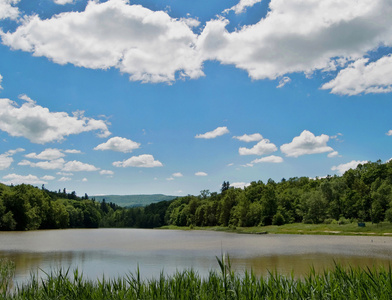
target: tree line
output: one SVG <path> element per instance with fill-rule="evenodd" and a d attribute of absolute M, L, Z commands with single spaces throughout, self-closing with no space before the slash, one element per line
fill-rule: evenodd
<path fill-rule="evenodd" d="M 231 187 L 229 182 L 224 181 L 220 192 L 201 191 L 199 195 L 190 195 L 141 207 L 124 208 L 105 201 L 97 202 L 86 195 L 80 198 L 73 192 L 69 194 L 65 191 L 51 192 L 42 187 L 41 189 L 28 185 L 8 186 L 0 185 L 0 230 L 25 230 L 59 228 L 88 228 L 105 227 L 152 228 L 166 225 L 187 226 L 226 226 L 241 227 L 275 225 L 282 225 L 288 223 L 323 223 L 356 221 L 361 222 L 370 221 L 376 223 L 383 221 L 392 221 L 392 161 L 385 163 L 378 161 L 358 165 L 356 169 L 350 169 L 341 176 L 329 176 L 322 178 L 294 177 L 276 182 L 270 179 L 265 183 L 260 180 L 252 182 L 243 189 Z"/>

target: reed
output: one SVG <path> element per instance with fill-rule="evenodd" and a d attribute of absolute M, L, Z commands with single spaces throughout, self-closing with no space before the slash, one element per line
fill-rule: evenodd
<path fill-rule="evenodd" d="M 210 271 L 208 276 L 202 277 L 193 269 L 180 271 L 171 276 L 165 275 L 161 272 L 159 277 L 142 281 L 139 269 L 134 273 L 115 279 L 87 280 L 80 271 L 58 270 L 47 274 L 42 278 L 32 275 L 30 281 L 26 284 L 16 287 L 13 291 L 3 290 L 1 299 L 35 299 L 39 300 L 60 299 L 92 299 L 118 300 L 123 299 L 156 299 L 163 300 L 167 299 L 178 300 L 185 299 L 196 300 L 245 299 L 249 300 L 256 299 L 391 299 L 392 291 L 392 272 L 391 267 L 387 268 L 382 267 L 366 268 L 343 267 L 336 263 L 334 268 L 318 273 L 312 267 L 306 276 L 299 278 L 292 276 L 283 276 L 275 272 L 269 272 L 268 276 L 257 277 L 252 271 L 239 274 L 232 271 L 229 256 L 222 255 L 217 261 L 219 266 L 219 271 Z M 1 269 L 10 267 L 4 267 L 7 263 L 2 262 Z M 12 272 L 7 274 L 7 279 Z"/>
<path fill-rule="evenodd" d="M 5 258 L 1 259 L 0 260 L 0 295 L 1 295 L 5 296 L 10 289 L 12 285 L 12 280 L 14 276 L 15 272 L 15 263 Z"/>

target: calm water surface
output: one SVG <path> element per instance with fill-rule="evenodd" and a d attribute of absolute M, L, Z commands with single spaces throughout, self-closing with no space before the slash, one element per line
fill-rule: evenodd
<path fill-rule="evenodd" d="M 31 272 L 42 274 L 41 270 L 48 272 L 60 268 L 81 269 L 85 277 L 93 279 L 105 277 L 115 278 L 136 270 L 138 266 L 144 278 L 158 277 L 161 271 L 167 274 L 172 274 L 179 270 L 193 268 L 202 276 L 207 275 L 210 270 L 217 270 L 218 265 L 215 257 L 225 253 L 229 254 L 234 267 L 240 273 L 246 269 L 254 271 L 258 275 L 267 274 L 269 270 L 289 274 L 293 271 L 297 277 L 309 272 L 310 266 L 314 266 L 317 271 L 333 265 L 335 261 L 345 265 L 362 266 L 389 265 L 392 260 L 392 237 L 285 235 L 252 235 L 205 231 L 157 230 L 139 229 L 72 229 L 70 230 L 58 230 L 19 232 L 0 232 L 0 257 L 7 257 L 16 262 L 16 282 L 23 282 L 29 279 Z"/>

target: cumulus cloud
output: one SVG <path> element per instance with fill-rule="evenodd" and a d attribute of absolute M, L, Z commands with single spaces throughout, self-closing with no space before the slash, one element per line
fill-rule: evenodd
<path fill-rule="evenodd" d="M 60 5 L 70 4 L 74 3 L 74 0 L 53 0 L 54 3 Z"/>
<path fill-rule="evenodd" d="M 62 176 L 72 176 L 75 174 L 68 172 L 58 172 L 55 174 Z"/>
<path fill-rule="evenodd" d="M 231 187 L 244 189 L 246 187 L 250 186 L 250 183 L 240 182 L 233 182 L 235 183 L 230 183 L 230 185 Z"/>
<path fill-rule="evenodd" d="M 36 168 L 40 168 L 42 169 L 49 170 L 62 169 L 65 163 L 65 161 L 63 158 L 59 158 L 59 159 L 48 160 L 46 161 L 42 161 L 35 163 L 28 160 L 23 160 L 18 163 L 18 165 L 23 166 L 28 166 Z"/>
<path fill-rule="evenodd" d="M 3 89 L 2 84 L 1 86 L 3 78 L 1 74 L 0 75 L 0 90 Z"/>
<path fill-rule="evenodd" d="M 3 170 L 9 168 L 14 160 L 12 156 L 17 153 L 19 152 L 23 152 L 25 150 L 22 148 L 17 148 L 19 149 L 11 150 L 10 150 L 3 154 L 0 154 L 0 170 Z"/>
<path fill-rule="evenodd" d="M 242 155 L 263 155 L 271 153 L 277 151 L 277 147 L 267 139 L 263 139 L 254 146 L 255 147 L 250 148 L 240 147 L 239 150 L 239 154 Z"/>
<path fill-rule="evenodd" d="M 148 168 L 157 167 L 161 167 L 164 165 L 159 161 L 154 159 L 153 155 L 147 154 L 142 154 L 144 155 L 134 156 L 126 160 L 113 162 L 113 166 L 120 167 L 139 167 Z"/>
<path fill-rule="evenodd" d="M 50 175 L 46 175 L 40 178 L 47 181 L 50 180 L 54 180 L 55 178 L 55 177 Z"/>
<path fill-rule="evenodd" d="M 32 153 L 25 155 L 25 157 L 34 159 L 47 160 L 53 160 L 61 158 L 65 156 L 65 155 L 61 150 L 54 148 L 48 148 L 38 154 L 34 153 Z"/>
<path fill-rule="evenodd" d="M 0 0 L 0 20 L 9 18 L 10 19 L 14 20 L 18 18 L 19 14 L 19 12 L 18 8 L 13 5 L 15 5 L 21 0 Z"/>
<path fill-rule="evenodd" d="M 292 81 L 291 80 L 289 77 L 286 76 L 284 77 L 280 80 L 278 85 L 277 88 L 281 88 Z"/>
<path fill-rule="evenodd" d="M 207 176 L 209 175 L 205 172 L 200 171 L 198 172 L 197 172 L 193 175 L 198 176 Z"/>
<path fill-rule="evenodd" d="M 237 14 L 243 13 L 246 9 L 246 8 L 251 7 L 257 3 L 261 2 L 263 0 L 240 0 L 240 2 L 236 5 L 230 8 L 223 11 L 223 13 L 227 13 L 230 11 L 234 11 L 236 15 Z"/>
<path fill-rule="evenodd" d="M 63 171 L 68 172 L 75 172 L 86 171 L 90 172 L 93 171 L 97 171 L 100 169 L 93 165 L 73 160 L 75 161 L 70 161 L 66 163 L 62 169 Z"/>
<path fill-rule="evenodd" d="M 175 172 L 177 173 L 173 173 L 172 176 L 175 177 L 183 177 L 183 174 L 179 172 Z"/>
<path fill-rule="evenodd" d="M 391 91 L 391 55 L 386 56 L 373 63 L 368 63 L 365 55 L 381 46 L 391 47 L 392 43 L 392 3 L 388 0 L 366 0 L 316 1 L 270 0 L 268 14 L 255 24 L 243 26 L 230 33 L 226 28 L 229 22 L 223 15 L 208 21 L 200 34 L 193 33 L 192 27 L 200 25 L 199 21 L 191 18 L 172 19 L 167 12 L 150 10 L 139 5 L 131 5 L 128 0 L 109 0 L 105 2 L 89 1 L 84 11 L 62 13 L 43 20 L 37 15 L 25 17 L 14 32 L 0 32 L 2 43 L 15 49 L 31 52 L 36 56 L 44 56 L 59 64 L 69 63 L 86 68 L 99 69 L 117 68 L 123 73 L 129 74 L 131 80 L 146 82 L 172 82 L 179 78 L 198 78 L 203 75 L 202 66 L 204 61 L 215 60 L 223 64 L 231 64 L 247 72 L 252 79 L 274 79 L 282 77 L 278 88 L 289 82 L 288 74 L 300 72 L 308 75 L 315 71 L 341 71 L 336 78 L 321 87 L 334 93 L 353 95 L 360 93 L 378 93 Z M 15 5 L 19 0 L 0 0 L 0 18 L 18 18 L 19 12 Z M 224 11 L 240 13 L 262 0 L 240 0 L 238 4 Z M 53 0 L 61 5 L 72 0 Z M 348 63 L 353 63 L 344 70 Z"/>
<path fill-rule="evenodd" d="M 330 158 L 336 157 L 340 156 L 339 155 L 338 151 L 332 151 L 334 152 L 331 152 L 326 156 Z"/>
<path fill-rule="evenodd" d="M 281 163 L 283 162 L 283 158 L 278 156 L 272 155 L 270 156 L 265 157 L 258 159 L 256 159 L 251 162 L 251 164 L 258 163 Z"/>
<path fill-rule="evenodd" d="M 15 184 L 13 185 L 25 184 L 38 185 L 43 184 L 47 184 L 47 182 L 43 180 L 38 178 L 37 176 L 29 174 L 30 175 L 20 175 L 13 173 L 14 174 L 9 174 L 3 177 L 3 179 L 2 183 L 8 185 Z"/>
<path fill-rule="evenodd" d="M 259 141 L 263 139 L 262 135 L 258 133 L 254 133 L 256 134 L 251 134 L 249 135 L 245 134 L 241 136 L 233 136 L 234 139 L 237 139 L 244 142 L 252 142 Z"/>
<path fill-rule="evenodd" d="M 13 158 L 6 154 L 1 154 L 0 157 L 0 170 L 3 170 L 9 168 L 14 160 L 13 159 Z"/>
<path fill-rule="evenodd" d="M 70 176 L 74 175 L 69 172 L 92 171 L 97 171 L 100 169 L 92 165 L 75 160 L 66 162 L 62 157 L 57 159 L 42 161 L 36 163 L 28 160 L 23 160 L 17 164 L 23 166 L 31 166 L 29 167 L 39 168 L 47 170 L 52 170 L 59 169 L 63 172 L 58 172 L 57 175 Z"/>
<path fill-rule="evenodd" d="M 135 142 L 129 139 L 124 138 L 120 137 L 112 137 L 106 142 L 99 145 L 94 148 L 94 150 L 109 150 L 121 152 L 125 153 L 129 153 L 136 149 L 140 148 L 140 143 Z"/>
<path fill-rule="evenodd" d="M 71 154 L 79 154 L 82 152 L 80 150 L 72 149 L 68 149 L 63 151 L 66 153 Z"/>
<path fill-rule="evenodd" d="M 389 130 L 386 134 L 386 135 L 391 136 L 392 136 L 392 130 Z"/>
<path fill-rule="evenodd" d="M 0 99 L 0 130 L 7 132 L 10 136 L 18 137 L 22 136 L 34 143 L 43 144 L 45 143 L 64 140 L 66 136 L 91 131 L 99 131 L 99 136 L 106 137 L 110 134 L 106 121 L 85 117 L 82 112 L 76 112 L 71 116 L 64 112 L 50 112 L 49 109 L 38 105 L 32 100 L 26 96 L 21 97 L 25 102 L 20 107 L 14 102 L 8 99 Z"/>
<path fill-rule="evenodd" d="M 346 171 L 350 169 L 354 169 L 360 164 L 365 164 L 368 162 L 366 161 L 357 161 L 353 160 L 353 161 L 343 164 L 341 164 L 337 166 L 333 166 L 331 169 L 332 171 L 336 171 L 341 175 L 343 175 Z"/>
<path fill-rule="evenodd" d="M 57 181 L 62 182 L 70 181 L 73 179 L 69 177 L 62 177 Z"/>
<path fill-rule="evenodd" d="M 146 82 L 173 82 L 176 78 L 176 72 L 180 78 L 197 78 L 204 75 L 201 69 L 202 60 L 195 48 L 197 37 L 188 25 L 189 20 L 171 18 L 166 12 L 150 10 L 139 5 L 129 5 L 129 0 L 110 0 L 106 2 L 89 1 L 84 11 L 78 12 L 65 12 L 48 19 L 41 19 L 37 14 L 24 19 L 23 23 L 13 32 L 1 33 L 3 43 L 15 49 L 32 52 L 34 56 L 44 56 L 59 64 L 71 63 L 77 66 L 94 69 L 107 69 L 113 67 L 117 68 L 122 72 L 130 75 L 130 80 Z"/>
<path fill-rule="evenodd" d="M 229 131 L 227 127 L 219 127 L 213 130 L 214 131 L 207 132 L 203 134 L 198 134 L 194 137 L 196 138 L 205 139 L 212 139 L 225 134 L 229 133 Z"/>
<path fill-rule="evenodd" d="M 285 144 L 280 147 L 281 152 L 285 154 L 289 157 L 297 157 L 308 154 L 314 154 L 334 151 L 332 147 L 326 146 L 330 136 L 324 134 L 317 136 L 305 129 L 298 137 L 294 137 L 291 143 Z"/>
<path fill-rule="evenodd" d="M 365 58 L 359 59 L 346 68 L 339 72 L 336 78 L 327 83 L 322 86 L 322 89 L 330 89 L 331 93 L 345 95 L 355 95 L 363 93 L 367 94 L 370 93 L 387 93 L 392 91 L 392 55 L 387 55 L 374 62 L 368 63 L 369 59 Z"/>
<path fill-rule="evenodd" d="M 114 172 L 110 170 L 102 170 L 98 173 L 101 175 L 107 175 L 111 176 L 114 175 Z"/>
<path fill-rule="evenodd" d="M 226 28 L 229 22 L 226 18 L 219 18 L 208 22 L 198 40 L 198 47 L 203 54 L 205 59 L 217 60 L 224 64 L 233 64 L 238 68 L 246 70 L 252 79 L 272 79 L 299 71 L 309 75 L 316 70 L 331 71 L 341 68 L 345 61 L 353 61 L 361 58 L 369 52 L 376 49 L 381 45 L 392 45 L 392 3 L 388 0 L 366 0 L 358 2 L 357 0 L 327 1 L 310 0 L 306 1 L 280 0 L 272 0 L 269 5 L 269 11 L 267 16 L 254 25 L 245 26 L 230 33 Z"/>

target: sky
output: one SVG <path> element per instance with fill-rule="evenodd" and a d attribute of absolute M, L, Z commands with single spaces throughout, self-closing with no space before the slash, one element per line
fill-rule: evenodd
<path fill-rule="evenodd" d="M 198 195 L 201 190 L 219 191 L 224 180 L 236 187 L 243 187 L 252 182 L 304 176 L 312 178 L 344 174 L 346 170 L 369 161 L 386 162 L 392 158 L 392 2 L 388 0 L 236 0 L 196 1 L 192 0 L 0 0 L 0 182 L 10 185 L 24 183 L 53 190 L 76 191 L 77 195 L 136 194 Z"/>

